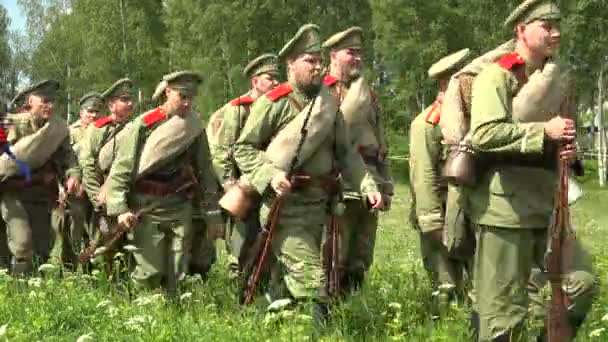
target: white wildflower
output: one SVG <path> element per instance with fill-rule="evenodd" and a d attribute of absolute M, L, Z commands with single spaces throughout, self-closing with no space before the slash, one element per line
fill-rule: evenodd
<path fill-rule="evenodd" d="M 608 323 L 608 314 L 607 314 L 603 316 L 601 320 L 603 321 L 607 321 Z"/>
<path fill-rule="evenodd" d="M 107 307 L 111 305 L 111 301 L 109 300 L 104 300 L 102 301 L 96 305 L 96 308 L 103 308 Z"/>
<path fill-rule="evenodd" d="M 124 324 L 126 329 L 128 330 L 137 332 L 142 333 L 144 332 L 144 325 L 148 324 L 152 325 L 156 324 L 154 320 L 151 316 L 147 315 L 143 315 L 141 316 L 136 316 L 132 317 L 125 322 Z"/>
<path fill-rule="evenodd" d="M 115 259 L 120 259 L 124 257 L 124 253 L 121 252 L 117 252 L 114 256 Z"/>
<path fill-rule="evenodd" d="M 599 337 L 605 330 L 605 328 L 599 328 L 594 330 L 589 333 L 589 337 Z"/>
<path fill-rule="evenodd" d="M 388 306 L 393 309 L 398 310 L 400 310 L 402 307 L 403 306 L 399 303 L 393 302 L 390 302 Z"/>
<path fill-rule="evenodd" d="M 95 271 L 94 269 L 91 273 L 91 275 L 96 277 L 97 276 L 101 273 L 100 270 L 95 269 Z"/>
<path fill-rule="evenodd" d="M 183 301 L 188 300 L 192 298 L 192 293 L 190 292 L 186 292 L 188 293 L 185 293 L 180 296 L 180 300 Z"/>
<path fill-rule="evenodd" d="M 267 311 L 273 312 L 274 311 L 279 311 L 283 309 L 291 304 L 291 299 L 287 298 L 288 299 L 279 299 L 274 301 L 267 307 Z"/>
<path fill-rule="evenodd" d="M 114 307 L 115 306 L 110 306 L 106 311 L 107 314 L 109 318 L 113 318 L 117 316 L 118 316 L 119 312 L 118 308 Z"/>
<path fill-rule="evenodd" d="M 8 341 L 8 324 L 3 324 L 5 325 L 0 326 L 0 340 L 4 341 Z"/>
<path fill-rule="evenodd" d="M 440 293 L 440 291 L 433 291 L 431 295 L 434 297 L 439 295 Z"/>
<path fill-rule="evenodd" d="M 455 288 L 456 286 L 453 284 L 449 284 L 450 283 L 446 284 L 442 284 L 438 286 L 439 290 L 445 290 L 449 291 Z"/>
<path fill-rule="evenodd" d="M 38 271 L 43 272 L 49 272 L 53 271 L 57 269 L 57 266 L 50 264 L 43 264 L 39 266 Z"/>
<path fill-rule="evenodd" d="M 79 337 L 76 341 L 77 342 L 86 342 L 93 341 L 93 332 L 86 334 Z"/>
<path fill-rule="evenodd" d="M 35 278 L 29 278 L 27 282 L 29 286 L 36 287 L 38 288 L 41 287 L 42 281 L 42 279 L 37 277 L 33 277 Z"/>
<path fill-rule="evenodd" d="M 164 298 L 162 294 L 154 294 L 156 295 L 149 296 L 145 296 L 139 297 L 132 302 L 138 306 L 144 306 L 149 305 L 155 303 L 164 301 Z"/>

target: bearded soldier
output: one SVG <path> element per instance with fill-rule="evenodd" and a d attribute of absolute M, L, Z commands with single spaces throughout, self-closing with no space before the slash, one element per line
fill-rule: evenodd
<path fill-rule="evenodd" d="M 352 145 L 359 152 L 369 172 L 379 186 L 384 198 L 384 210 L 388 210 L 390 199 L 393 194 L 393 187 L 388 166 L 386 162 L 387 151 L 382 116 L 375 94 L 361 74 L 362 62 L 362 28 L 352 27 L 329 38 L 323 44 L 323 48 L 329 51 L 331 62 L 329 73 L 324 79 L 324 83 L 336 91 L 340 99 L 340 108 L 349 131 Z M 358 288 L 362 283 L 372 264 L 378 221 L 377 211 L 369 211 L 365 198 L 359 191 L 357 184 L 345 184 L 345 198 L 346 210 L 344 215 L 345 223 L 341 238 L 340 265 L 342 277 L 341 281 L 343 290 Z"/>
<path fill-rule="evenodd" d="M 476 229 L 477 244 L 474 262 L 474 286 L 478 300 L 474 306 L 478 315 L 473 315 L 473 324 L 478 332 L 480 341 L 507 341 L 520 339 L 524 320 L 529 313 L 526 287 L 533 265 L 544 265 L 543 258 L 547 243 L 547 227 L 551 221 L 553 206 L 553 196 L 557 182 L 557 158 L 559 149 L 561 159 L 573 159 L 576 154 L 574 121 L 567 116 L 574 114 L 565 99 L 561 79 L 554 76 L 560 68 L 554 59 L 560 40 L 560 11 L 555 3 L 545 0 L 526 0 L 506 20 L 506 26 L 515 30 L 516 38 L 514 51 L 482 70 L 473 83 L 471 110 L 471 143 L 479 166 L 477 181 L 468 191 L 467 209 Z M 563 290 L 568 298 L 568 317 L 575 331 L 581 324 L 590 307 L 595 283 L 588 260 L 579 256 L 583 254 L 580 243 L 574 239 L 571 246 L 574 257 L 563 275 Z M 550 81 L 538 86 L 538 78 Z"/>
<path fill-rule="evenodd" d="M 207 129 L 210 147 L 215 171 L 221 184 L 226 190 L 239 179 L 241 173 L 234 160 L 234 145 L 248 117 L 252 103 L 258 98 L 272 89 L 277 85 L 279 73 L 275 54 L 263 54 L 250 62 L 244 69 L 243 74 L 250 80 L 251 88 L 248 92 L 229 102 L 211 116 Z M 259 215 L 254 209 L 245 220 L 230 217 L 227 227 L 225 237 L 227 249 L 231 257 L 229 265 L 230 270 L 236 275 L 242 270 L 247 257 L 248 246 L 259 230 Z"/>
<path fill-rule="evenodd" d="M 69 144 L 69 132 L 66 122 L 53 114 L 53 104 L 59 83 L 48 79 L 33 86 L 29 90 L 28 105 L 30 109 L 26 112 L 12 116 L 13 124 L 9 131 L 8 140 L 17 158 L 27 163 L 34 172 L 29 183 L 18 174 L 15 162 L 4 155 L 0 159 L 1 194 L 0 205 L 2 216 L 7 225 L 9 246 L 14 258 L 12 269 L 15 274 L 26 274 L 32 271 L 34 255 L 43 263 L 48 260 L 54 240 L 54 234 L 51 229 L 50 209 L 55 204 L 58 182 L 63 183 L 68 194 L 78 191 L 80 174 L 76 158 Z"/>
<path fill-rule="evenodd" d="M 322 84 L 319 27 L 311 23 L 300 28 L 293 38 L 285 45 L 278 55 L 279 60 L 287 64 L 288 82 L 280 85 L 254 102 L 248 119 L 236 144 L 235 158 L 251 189 L 262 197 L 260 219 L 262 223 L 268 222 L 271 204 L 278 195 L 284 200 L 281 213 L 277 213 L 276 231 L 272 243 L 272 251 L 277 260 L 271 282 L 270 301 L 282 299 L 281 303 L 314 300 L 314 322 L 321 323 L 326 317 L 328 296 L 325 285 L 326 279 L 321 258 L 321 244 L 331 209 L 329 204 L 336 191 L 336 175 L 340 173 L 351 183 L 359 186 L 373 209 L 382 207 L 382 198 L 372 178 L 365 171 L 365 166 L 352 146 L 343 117 L 339 112 L 337 98 Z M 307 130 L 306 136 L 300 132 Z"/>
<path fill-rule="evenodd" d="M 443 97 L 451 75 L 461 67 L 469 54 L 469 49 L 464 49 L 441 59 L 428 70 L 429 77 L 438 81 L 438 92 L 435 102 L 416 117 L 412 122 L 410 129 L 410 181 L 412 200 L 410 218 L 413 226 L 420 232 L 420 250 L 424 266 L 429 274 L 433 290 L 433 300 L 432 313 L 433 317 L 437 317 L 441 309 L 454 299 L 457 288 L 462 289 L 463 267 L 462 263 L 450 257 L 442 241 L 446 215 L 447 182 L 443 179 L 441 174 L 444 160 L 444 153 L 442 143 L 442 135 L 439 123 L 441 118 Z"/>
<path fill-rule="evenodd" d="M 153 99 L 164 98 L 164 103 L 159 107 L 143 114 L 134 120 L 125 139 L 118 148 L 115 161 L 110 171 L 107 192 L 107 215 L 117 218 L 119 226 L 131 229 L 128 238 L 137 249 L 133 254 L 136 262 L 132 277 L 139 286 L 150 288 L 165 287 L 171 297 L 176 291 L 176 280 L 187 271 L 189 257 L 191 252 L 193 203 L 198 209 L 204 204 L 207 224 L 218 224 L 221 218 L 214 202 L 205 202 L 210 194 L 217 193 L 219 189 L 213 172 L 206 134 L 200 126 L 200 115 L 191 109 L 202 77 L 198 72 L 182 71 L 165 75 L 156 90 Z"/>
<path fill-rule="evenodd" d="M 127 78 L 118 80 L 102 93 L 101 97 L 107 105 L 110 115 L 99 118 L 88 126 L 79 148 L 80 152 L 80 161 L 82 168 L 84 188 L 92 204 L 95 215 L 94 222 L 92 222 L 93 230 L 88 232 L 90 240 L 106 240 L 110 238 L 110 232 L 116 228 L 111 222 L 105 219 L 105 183 L 112 164 L 116 157 L 117 150 L 126 136 L 128 120 L 133 111 L 133 82 Z M 96 236 L 99 232 L 100 236 Z"/>
<path fill-rule="evenodd" d="M 92 215 L 92 206 L 87 196 L 84 187 L 83 183 L 78 192 L 68 198 L 69 206 L 69 222 L 62 232 L 63 241 L 62 250 L 64 263 L 67 262 L 73 266 L 77 266 L 77 254 L 81 250 L 82 238 L 86 235 L 90 240 L 94 237 L 91 230 L 90 219 Z M 76 156 L 80 156 L 85 133 L 90 124 L 94 122 L 98 119 L 103 106 L 103 101 L 100 94 L 96 92 L 92 92 L 84 95 L 79 101 L 80 111 L 80 119 L 70 126 L 70 143 Z"/>

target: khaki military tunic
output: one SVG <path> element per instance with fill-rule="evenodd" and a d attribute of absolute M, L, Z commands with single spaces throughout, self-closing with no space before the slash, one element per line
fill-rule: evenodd
<path fill-rule="evenodd" d="M 50 180 L 46 186 L 38 185 L 29 186 L 18 191 L 1 191 L 0 209 L 7 227 L 9 247 L 15 259 L 15 272 L 29 272 L 32 268 L 32 259 L 35 255 L 38 261 L 43 263 L 48 260 L 55 238 L 54 233 L 51 228 L 51 208 L 55 206 L 57 197 L 57 182 L 64 182 L 69 176 L 80 180 L 80 172 L 76 157 L 69 144 L 69 138 L 67 137 L 59 147 L 53 152 L 44 166 L 36 170 L 31 170 L 35 174 L 40 172 L 57 174 L 56 180 Z M 9 143 L 13 145 L 22 138 L 34 133 L 43 127 L 46 121 L 33 118 L 30 113 L 24 113 L 13 116 L 14 125 L 10 130 L 8 136 Z M 23 179 L 17 175 L 16 179 Z"/>
<path fill-rule="evenodd" d="M 132 276 L 140 286 L 151 288 L 167 285 L 168 277 L 179 277 L 187 272 L 192 250 L 193 227 L 192 229 L 193 205 L 198 209 L 205 204 L 204 213 L 210 208 L 217 208 L 216 203 L 204 203 L 208 193 L 218 193 L 218 187 L 212 167 L 206 135 L 204 131 L 179 155 L 171 156 L 167 162 L 142 179 L 160 183 L 167 183 L 178 179 L 185 167 L 191 166 L 198 185 L 189 189 L 195 200 L 189 200 L 185 192 L 173 191 L 163 195 L 155 194 L 145 191 L 137 185 L 140 179 L 136 179 L 136 172 L 140 159 L 140 152 L 151 134 L 170 118 L 160 107 L 134 119 L 127 136 L 118 147 L 115 160 L 108 177 L 107 212 L 108 216 L 116 216 L 130 211 L 135 212 L 145 206 L 154 207 L 140 214 L 138 224 L 129 234 L 129 242 L 139 249 L 133 253 L 136 263 Z M 209 224 L 212 217 L 205 216 Z"/>
<path fill-rule="evenodd" d="M 324 288 L 325 278 L 321 258 L 321 245 L 329 214 L 328 209 L 329 197 L 325 190 L 317 186 L 311 186 L 306 188 L 289 193 L 285 198 L 272 246 L 279 271 L 274 274 L 275 285 L 286 287 L 290 294 L 277 292 L 276 298 L 291 296 L 297 299 L 318 297 Z M 255 101 L 248 119 L 236 144 L 235 158 L 238 166 L 258 193 L 262 195 L 262 204 L 260 218 L 262 224 L 267 222 L 269 211 L 275 194 L 269 183 L 278 173 L 288 171 L 279 169 L 264 156 L 264 151 L 275 135 L 291 122 L 312 99 L 308 97 L 293 84 L 286 82 Z M 361 192 L 366 193 L 377 190 L 376 185 L 366 171 L 360 157 L 352 147 L 343 118 L 338 112 L 334 130 L 314 155 L 321 156 L 331 156 L 331 160 L 311 158 L 307 161 L 303 161 L 299 171 L 314 177 L 328 176 L 337 167 L 343 171 L 345 178 L 353 184 L 359 184 Z"/>

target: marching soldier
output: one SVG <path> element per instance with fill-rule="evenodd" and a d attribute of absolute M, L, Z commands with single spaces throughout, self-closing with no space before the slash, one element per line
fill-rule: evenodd
<path fill-rule="evenodd" d="M 54 233 L 51 229 L 50 209 L 56 203 L 58 182 L 64 183 L 67 194 L 78 192 L 80 174 L 77 159 L 69 145 L 69 133 L 66 122 L 53 114 L 53 104 L 59 83 L 50 79 L 34 85 L 29 91 L 28 103 L 29 111 L 12 116 L 13 124 L 9 131 L 8 140 L 13 147 L 14 154 L 29 165 L 33 172 L 30 182 L 26 182 L 23 177 L 17 174 L 16 164 L 5 156 L 0 157 L 1 194 L 0 207 L 3 218 L 7 225 L 9 246 L 14 259 L 11 271 L 17 274 L 27 274 L 32 271 L 34 255 L 43 263 L 48 260 L 54 241 Z"/>
<path fill-rule="evenodd" d="M 331 211 L 330 202 L 336 191 L 336 175 L 341 172 L 348 181 L 359 186 L 373 209 L 381 208 L 383 199 L 373 180 L 366 172 L 360 157 L 353 148 L 342 116 L 339 112 L 337 100 L 322 83 L 319 26 L 311 24 L 303 25 L 278 54 L 279 61 L 286 62 L 288 82 L 280 85 L 255 101 L 248 118 L 236 144 L 235 157 L 239 169 L 243 172 L 252 191 L 261 196 L 260 221 L 267 224 L 272 203 L 278 197 L 283 200 L 282 212 L 274 213 L 278 219 L 272 245 L 272 251 L 277 261 L 275 266 L 279 271 L 272 274 L 270 299 L 273 303 L 313 301 L 315 322 L 321 323 L 326 319 L 328 295 L 326 285 L 326 278 L 321 259 L 321 245 Z"/>
<path fill-rule="evenodd" d="M 517 7 L 504 24 L 516 33 L 515 51 L 482 70 L 473 83 L 471 111 L 471 137 L 479 167 L 477 181 L 468 191 L 468 208 L 471 219 L 475 225 L 477 242 L 474 264 L 474 286 L 478 300 L 474 303 L 477 315 L 473 317 L 473 323 L 480 341 L 508 341 L 522 338 L 523 321 L 529 315 L 527 286 L 533 265 L 544 265 L 543 259 L 547 244 L 547 227 L 551 221 L 553 206 L 553 196 L 557 182 L 557 160 L 559 146 L 561 159 L 573 159 L 576 155 L 574 121 L 567 116 L 573 114 L 562 94 L 560 81 L 549 84 L 535 99 L 522 95 L 530 92 L 530 86 L 539 76 L 546 77 L 559 68 L 553 60 L 560 42 L 560 10 L 555 3 L 545 0 L 527 0 Z M 580 256 L 584 254 L 579 242 L 574 240 L 572 245 L 574 257 L 570 269 L 564 270 L 562 287 L 569 301 L 568 316 L 575 331 L 582 323 L 590 307 L 596 284 L 588 259 Z"/>
<path fill-rule="evenodd" d="M 362 66 L 362 28 L 353 27 L 332 36 L 323 43 L 322 47 L 329 51 L 331 62 L 328 76 L 323 80 L 326 85 L 335 89 L 340 99 L 340 108 L 347 126 L 353 146 L 361 155 L 368 171 L 379 186 L 384 200 L 383 210 L 387 210 L 393 193 L 393 188 L 389 168 L 386 162 L 387 151 L 382 116 L 375 94 L 361 74 Z M 378 211 L 370 211 L 356 184 L 345 184 L 345 200 L 346 208 L 344 216 L 345 221 L 340 254 L 341 281 L 343 290 L 355 289 L 361 285 L 372 264 L 378 221 Z"/>
<path fill-rule="evenodd" d="M 75 267 L 78 261 L 77 257 L 82 247 L 83 242 L 83 237 L 87 236 L 87 240 L 93 240 L 94 238 L 90 221 L 93 209 L 90 201 L 87 196 L 84 187 L 82 183 L 79 191 L 68 198 L 69 212 L 69 221 L 63 228 L 62 235 L 63 241 L 62 250 L 64 263 L 70 264 Z M 98 119 L 103 106 L 103 101 L 100 94 L 96 92 L 92 92 L 84 95 L 79 101 L 80 111 L 80 119 L 70 126 L 70 143 L 76 156 L 80 156 L 85 133 L 88 127 Z"/>
<path fill-rule="evenodd" d="M 468 58 L 469 50 L 464 49 L 441 59 L 428 70 L 429 77 L 438 81 L 438 93 L 435 102 L 421 113 L 412 121 L 410 129 L 410 182 L 412 198 L 410 217 L 412 224 L 420 233 L 420 250 L 424 266 L 429 274 L 433 289 L 433 302 L 432 313 L 433 317 L 438 317 L 441 309 L 446 307 L 448 303 L 456 299 L 456 290 L 464 287 L 463 282 L 464 264 L 450 257 L 446 248 L 443 243 L 448 185 L 441 175 L 445 155 L 442 143 L 442 135 L 440 125 L 443 96 L 451 76 L 455 72 L 461 67 Z"/>
<path fill-rule="evenodd" d="M 211 116 L 207 129 L 210 147 L 213 159 L 213 165 L 219 181 L 226 190 L 240 178 L 241 173 L 234 160 L 234 145 L 248 117 L 252 103 L 258 98 L 278 85 L 279 71 L 276 62 L 276 56 L 272 54 L 263 54 L 250 62 L 244 69 L 243 74 L 250 80 L 251 88 L 248 92 L 229 102 Z M 231 257 L 229 268 L 234 275 L 238 275 L 242 271 L 245 260 L 248 256 L 248 246 L 260 230 L 258 213 L 254 209 L 244 221 L 237 218 L 230 218 L 227 224 L 225 237 L 226 245 Z"/>
<path fill-rule="evenodd" d="M 105 185 L 110 168 L 116 157 L 117 150 L 127 135 L 127 127 L 129 118 L 133 111 L 133 82 L 127 78 L 118 80 L 101 94 L 101 98 L 106 104 L 110 114 L 109 116 L 102 117 L 89 124 L 79 146 L 80 160 L 83 176 L 83 184 L 94 211 L 93 220 L 89 234 L 89 238 L 94 245 L 109 239 L 111 234 L 116 228 L 112 221 L 106 219 L 106 212 Z"/>
<path fill-rule="evenodd" d="M 18 92 L 7 104 L 7 112 L 3 113 L 9 118 L 9 121 L 13 114 L 21 113 L 29 109 L 29 105 L 25 103 L 26 101 L 27 93 L 30 89 L 24 89 Z M 7 230 L 6 225 L 4 221 L 0 220 L 0 268 L 9 268 L 10 266 L 11 253 L 8 245 L 7 234 Z"/>
<path fill-rule="evenodd" d="M 191 248 L 193 203 L 198 209 L 204 204 L 206 224 L 219 224 L 221 220 L 213 202 L 209 203 L 209 196 L 219 191 L 213 171 L 205 132 L 200 126 L 200 115 L 191 109 L 202 77 L 198 72 L 182 71 L 165 75 L 156 90 L 153 99 L 163 98 L 165 102 L 161 106 L 143 114 L 133 121 L 127 136 L 121 143 L 116 153 L 116 158 L 109 175 L 107 193 L 107 215 L 117 218 L 119 226 L 129 229 L 128 239 L 138 250 L 133 253 L 136 264 L 132 276 L 138 286 L 150 288 L 165 287 L 169 296 L 174 296 L 176 289 L 176 282 L 187 270 Z"/>

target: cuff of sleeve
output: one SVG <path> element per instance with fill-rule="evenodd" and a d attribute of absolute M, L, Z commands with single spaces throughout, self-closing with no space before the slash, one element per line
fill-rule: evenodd
<path fill-rule="evenodd" d="M 277 174 L 282 171 L 270 163 L 266 163 L 252 174 L 250 177 L 247 177 L 250 183 L 261 196 L 269 185 L 273 177 Z"/>
<path fill-rule="evenodd" d="M 544 130 L 544 123 L 527 123 L 523 125 L 525 130 L 525 134 L 522 140 L 521 144 L 521 148 L 520 152 L 524 154 L 539 154 L 543 152 L 544 148 L 545 135 Z"/>
<path fill-rule="evenodd" d="M 373 177 L 368 173 L 367 172 L 361 183 L 361 193 L 366 194 L 374 192 L 379 192 L 379 188 L 378 184 L 374 181 Z"/>
<path fill-rule="evenodd" d="M 426 233 L 437 230 L 443 229 L 443 219 L 442 215 L 438 213 L 431 214 L 422 216 L 418 216 L 418 224 L 422 233 Z"/>
<path fill-rule="evenodd" d="M 123 213 L 125 213 L 129 211 L 129 207 L 124 202 L 120 201 L 109 201 L 107 202 L 106 211 L 108 216 L 117 216 Z"/>

